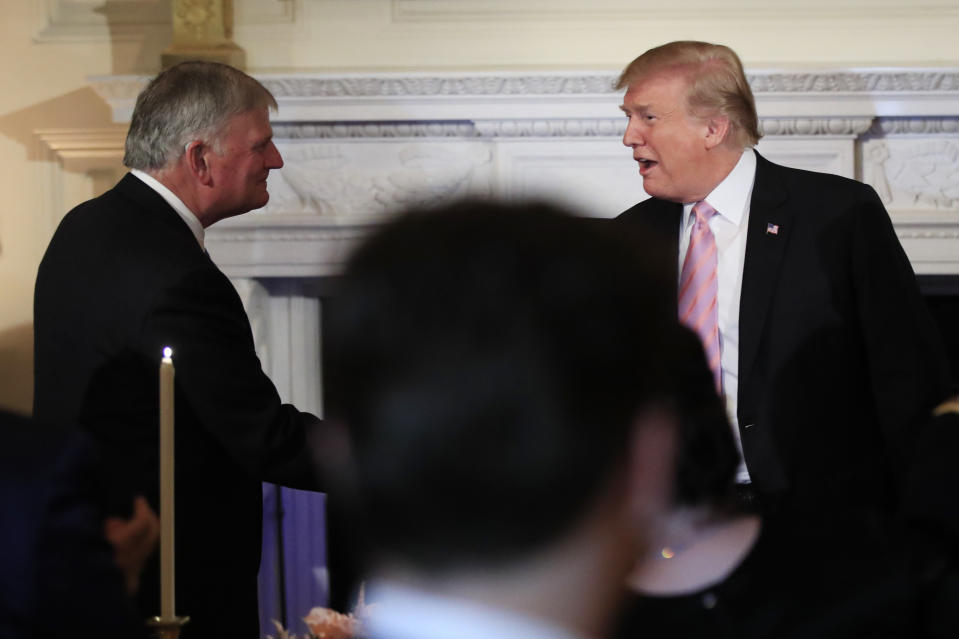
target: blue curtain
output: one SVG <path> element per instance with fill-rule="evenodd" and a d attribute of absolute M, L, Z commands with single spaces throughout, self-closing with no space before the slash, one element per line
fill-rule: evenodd
<path fill-rule="evenodd" d="M 263 484 L 263 547 L 259 576 L 259 591 L 261 636 L 267 634 L 278 636 L 272 620 L 280 621 L 288 631 L 297 635 L 304 635 L 308 629 L 302 620 L 313 606 L 327 606 L 329 593 L 326 556 L 325 513 L 325 494 L 280 487 L 273 484 Z"/>

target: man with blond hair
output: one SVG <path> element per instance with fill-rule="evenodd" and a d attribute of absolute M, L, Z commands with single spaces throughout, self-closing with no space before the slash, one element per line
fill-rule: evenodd
<path fill-rule="evenodd" d="M 631 148 L 649 198 L 620 215 L 619 222 L 641 224 L 661 236 L 674 253 L 679 317 L 700 334 L 719 394 L 724 397 L 744 459 L 738 475 L 740 498 L 753 508 L 790 517 L 799 522 L 831 522 L 833 540 L 846 539 L 844 524 L 856 524 L 858 548 L 884 548 L 890 516 L 918 429 L 948 388 L 948 376 L 938 334 L 924 306 L 913 271 L 881 202 L 871 187 L 843 177 L 788 168 L 772 163 L 753 150 L 761 135 L 753 96 L 738 56 L 726 46 L 683 40 L 649 50 L 626 66 L 618 83 L 626 91 L 621 108 L 629 119 L 623 143 Z"/>

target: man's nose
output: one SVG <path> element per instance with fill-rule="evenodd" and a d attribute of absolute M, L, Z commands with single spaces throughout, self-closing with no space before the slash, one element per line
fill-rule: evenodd
<path fill-rule="evenodd" d="M 638 126 L 631 121 L 627 125 L 623 138 L 623 144 L 628 147 L 633 147 L 643 145 L 643 138 Z"/>
<path fill-rule="evenodd" d="M 283 168 L 284 162 L 280 153 L 274 143 L 270 141 L 269 145 L 267 161 L 268 168 L 273 169 Z"/>

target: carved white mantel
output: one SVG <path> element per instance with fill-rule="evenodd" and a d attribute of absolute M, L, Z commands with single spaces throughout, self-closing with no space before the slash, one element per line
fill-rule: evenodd
<path fill-rule="evenodd" d="M 614 72 L 539 73 L 275 74 L 256 75 L 278 99 L 279 108 L 273 119 L 275 138 L 287 164 L 270 178 L 271 203 L 263 210 L 224 221 L 209 230 L 209 249 L 223 269 L 233 277 L 315 277 L 336 274 L 351 246 L 374 224 L 402 206 L 472 194 L 508 197 L 549 197 L 569 203 L 587 215 L 610 217 L 646 196 L 628 151 L 619 143 L 626 123 L 620 112 Z M 919 273 L 959 273 L 959 69 L 856 69 L 800 72 L 763 70 L 749 72 L 765 136 L 757 149 L 776 162 L 855 177 L 873 185 L 885 202 L 908 254 Z M 91 77 L 91 84 L 110 106 L 117 123 L 127 122 L 136 96 L 149 78 L 137 76 Z"/>

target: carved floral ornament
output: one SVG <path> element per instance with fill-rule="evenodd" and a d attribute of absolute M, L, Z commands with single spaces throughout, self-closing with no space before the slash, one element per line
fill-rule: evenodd
<path fill-rule="evenodd" d="M 863 149 L 865 181 L 873 186 L 888 208 L 906 210 L 959 210 L 959 139 L 932 139 L 920 140 L 900 139 L 880 140 L 866 141 Z"/>
<path fill-rule="evenodd" d="M 174 0 L 173 13 L 174 45 L 214 45 L 226 43 L 230 36 L 230 30 L 232 5 L 231 0 Z"/>
<path fill-rule="evenodd" d="M 619 75 L 612 73 L 590 74 L 462 75 L 408 76 L 386 75 L 378 77 L 259 77 L 260 81 L 278 98 L 363 97 L 502 96 L 555 95 L 610 95 L 619 93 L 613 88 Z M 886 71 L 864 72 L 766 73 L 752 73 L 747 76 L 754 93 L 760 100 L 764 94 L 895 94 L 903 92 L 959 94 L 959 70 L 902 72 Z M 92 79 L 94 87 L 100 95 L 125 93 L 132 100 L 150 78 L 143 76 L 106 76 Z M 104 85 L 119 85 L 111 92 Z"/>
<path fill-rule="evenodd" d="M 559 95 L 614 94 L 619 92 L 614 88 L 618 74 L 570 76 L 527 75 L 511 76 L 461 76 L 386 78 L 291 78 L 263 79 L 263 83 L 278 97 L 397 96 L 478 95 Z M 766 73 L 746 74 L 755 94 L 776 93 L 860 93 L 913 91 L 924 92 L 959 92 L 959 72 L 952 71 L 872 72 Z"/>

